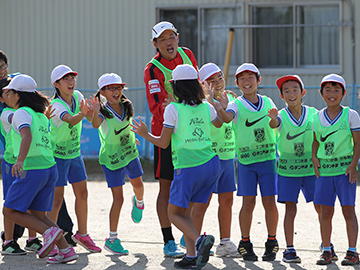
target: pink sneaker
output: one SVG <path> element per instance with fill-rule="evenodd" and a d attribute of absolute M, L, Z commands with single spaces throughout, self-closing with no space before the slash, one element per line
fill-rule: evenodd
<path fill-rule="evenodd" d="M 51 257 L 47 258 L 47 263 L 52 264 L 56 264 L 65 263 L 79 259 L 78 258 L 78 256 L 74 250 L 73 247 L 69 247 L 69 251 L 67 253 L 63 253 L 60 251 L 57 253 L 59 254 L 54 257 Z"/>
<path fill-rule="evenodd" d="M 54 244 L 62 237 L 63 233 L 64 232 L 60 229 L 56 227 L 52 227 L 50 228 L 44 232 L 43 237 L 43 247 L 39 250 L 38 254 L 39 258 L 44 258 L 52 251 L 53 247 Z"/>
<path fill-rule="evenodd" d="M 53 248 L 47 256 L 48 257 L 53 257 L 58 254 L 59 251 L 56 245 L 53 245 Z"/>
<path fill-rule="evenodd" d="M 84 248 L 90 252 L 94 253 L 101 252 L 101 248 L 97 246 L 96 245 L 93 241 L 89 235 L 88 233 L 87 236 L 80 236 L 78 232 L 76 232 L 76 234 L 72 236 L 72 239 L 77 243 L 84 247 Z"/>

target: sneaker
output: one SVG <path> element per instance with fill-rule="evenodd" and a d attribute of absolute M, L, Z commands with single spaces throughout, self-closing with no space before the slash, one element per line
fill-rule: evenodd
<path fill-rule="evenodd" d="M 283 256 L 282 260 L 283 262 L 292 263 L 301 263 L 301 258 L 296 255 L 296 251 L 290 251 L 286 250 L 283 252 Z"/>
<path fill-rule="evenodd" d="M 178 246 L 173 240 L 170 240 L 169 242 L 165 244 L 163 249 L 164 251 L 164 255 L 168 257 L 179 258 L 184 256 L 185 254 Z"/>
<path fill-rule="evenodd" d="M 56 245 L 54 245 L 52 250 L 51 250 L 47 256 L 48 257 L 53 257 L 57 255 L 59 251 Z"/>
<path fill-rule="evenodd" d="M 241 256 L 242 255 L 238 252 L 237 248 L 233 242 L 229 241 L 224 244 L 219 244 L 216 249 L 216 255 L 221 257 L 225 257 L 240 258 Z"/>
<path fill-rule="evenodd" d="M 356 265 L 360 263 L 359 260 L 359 256 L 357 252 L 350 251 L 348 250 L 344 259 L 342 260 L 341 265 L 347 266 L 350 265 Z"/>
<path fill-rule="evenodd" d="M 186 249 L 186 243 L 184 237 L 184 236 L 183 234 L 180 240 L 180 245 L 179 243 L 180 247 L 181 247 L 185 249 Z M 213 250 L 210 250 L 210 254 L 208 255 L 213 256 L 215 255 L 213 254 L 215 254 Z"/>
<path fill-rule="evenodd" d="M 77 245 L 72 238 L 73 233 L 71 232 L 65 232 L 64 235 L 64 237 L 67 242 L 69 246 L 75 247 Z"/>
<path fill-rule="evenodd" d="M 132 203 L 133 205 L 131 215 L 132 219 L 134 223 L 138 223 L 140 222 L 142 218 L 142 214 L 144 209 L 144 205 L 142 208 L 138 208 L 136 205 L 136 197 L 135 194 L 132 198 Z"/>
<path fill-rule="evenodd" d="M 2 249 L 1 254 L 4 255 L 27 255 L 27 252 L 21 249 L 17 242 L 13 240 L 7 244 L 6 245 L 2 244 Z"/>
<path fill-rule="evenodd" d="M 332 257 L 331 252 L 326 251 L 322 251 L 324 252 L 321 255 L 319 261 L 318 259 L 316 265 L 326 265 L 331 264 L 332 260 Z"/>
<path fill-rule="evenodd" d="M 53 245 L 62 237 L 63 233 L 64 232 L 60 229 L 56 227 L 51 227 L 51 228 L 45 231 L 43 235 L 43 241 L 44 243 L 42 247 L 38 252 L 39 259 L 40 258 L 44 258 L 50 253 L 53 248 Z"/>
<path fill-rule="evenodd" d="M 330 244 L 332 259 L 330 260 L 335 261 L 339 260 L 338 259 L 338 257 L 334 250 L 334 246 L 331 242 Z M 321 245 L 319 247 L 320 250 L 322 254 L 323 250 L 323 245 L 321 242 Z"/>
<path fill-rule="evenodd" d="M 66 253 L 62 253 L 60 250 L 57 256 L 47 258 L 47 263 L 52 264 L 56 264 L 65 263 L 79 259 L 78 258 L 78 256 L 74 250 L 73 247 L 69 247 L 69 251 Z"/>
<path fill-rule="evenodd" d="M 265 251 L 263 257 L 262 255 L 262 260 L 265 261 L 274 261 L 276 257 L 276 253 L 277 253 L 279 249 L 278 242 L 279 241 L 275 240 L 273 241 L 267 241 L 265 244 Z"/>
<path fill-rule="evenodd" d="M 121 243 L 120 239 L 117 238 L 113 243 L 110 242 L 108 238 L 105 241 L 104 249 L 116 255 L 128 255 L 129 253 L 130 252 L 122 247 Z"/>
<path fill-rule="evenodd" d="M 77 231 L 76 234 L 72 236 L 72 238 L 76 243 L 81 245 L 82 246 L 87 250 L 90 252 L 95 253 L 101 252 L 101 248 L 97 246 L 96 245 L 88 234 L 85 236 L 80 236 L 80 235 Z"/>
<path fill-rule="evenodd" d="M 36 238 L 30 241 L 28 240 L 26 240 L 26 243 L 25 250 L 30 251 L 38 252 L 42 247 L 42 244 L 40 239 Z"/>
<path fill-rule="evenodd" d="M 214 236 L 204 234 L 200 236 L 200 238 L 196 241 L 195 245 L 197 257 L 196 264 L 198 268 L 203 268 L 201 267 L 205 266 L 209 259 L 210 253 L 210 251 L 213 245 L 215 240 Z"/>
<path fill-rule="evenodd" d="M 254 253 L 253 248 L 253 244 L 250 242 L 243 242 L 242 239 L 239 243 L 238 250 L 242 257 L 245 261 L 257 261 L 258 259 L 257 255 Z"/>
<path fill-rule="evenodd" d="M 197 269 L 196 260 L 196 258 L 192 259 L 190 259 L 186 256 L 184 256 L 181 260 L 174 263 L 174 267 L 177 269 Z"/>

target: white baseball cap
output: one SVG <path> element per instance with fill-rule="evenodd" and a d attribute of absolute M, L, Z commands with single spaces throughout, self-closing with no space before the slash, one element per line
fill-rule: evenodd
<path fill-rule="evenodd" d="M 345 91 L 346 89 L 346 83 L 344 79 L 339 75 L 335 74 L 331 74 L 324 76 L 321 82 L 321 87 L 322 87 L 324 83 L 329 82 L 333 82 L 340 83 L 343 87 Z"/>
<path fill-rule="evenodd" d="M 221 70 L 216 64 L 212 63 L 207 63 L 200 68 L 199 73 L 199 78 L 202 83 L 210 77 L 215 74 L 221 72 Z"/>
<path fill-rule="evenodd" d="M 172 72 L 172 77 L 174 77 L 170 80 L 169 80 L 170 82 L 174 81 L 183 80 L 191 80 L 198 79 L 198 73 L 196 69 L 191 65 L 187 64 L 181 64 L 183 65 L 178 65 Z"/>
<path fill-rule="evenodd" d="M 98 79 L 98 83 L 99 89 L 101 89 L 106 86 L 108 85 L 115 84 L 119 84 L 125 87 L 126 83 L 122 82 L 122 78 L 118 75 L 114 73 L 105 73 Z"/>
<path fill-rule="evenodd" d="M 298 75 L 286 75 L 281 77 L 276 80 L 276 84 L 280 91 L 281 91 L 281 88 L 284 83 L 288 81 L 293 80 L 299 82 L 301 86 L 301 89 L 304 89 L 304 85 L 301 79 Z"/>
<path fill-rule="evenodd" d="M 245 71 L 250 71 L 260 75 L 260 73 L 258 69 L 254 64 L 250 63 L 244 63 L 238 67 L 235 74 L 235 77 L 237 77 L 237 75 Z"/>
<path fill-rule="evenodd" d="M 51 74 L 51 83 L 53 84 L 57 81 L 64 77 L 66 75 L 71 73 L 76 76 L 79 74 L 75 71 L 74 71 L 69 67 L 65 65 L 58 65 L 58 66 L 54 68 Z"/>
<path fill-rule="evenodd" d="M 177 34 L 177 30 L 172 23 L 165 21 L 164 21 L 157 23 L 152 29 L 152 40 L 159 37 L 165 30 L 171 30 L 176 34 Z"/>
<path fill-rule="evenodd" d="M 34 79 L 28 75 L 22 74 L 20 74 L 13 78 L 8 86 L 7 86 L 2 89 L 10 89 L 22 92 L 35 93 L 37 85 Z"/>

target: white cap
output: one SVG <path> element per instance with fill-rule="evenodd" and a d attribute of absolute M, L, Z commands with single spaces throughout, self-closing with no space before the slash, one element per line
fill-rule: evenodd
<path fill-rule="evenodd" d="M 237 75 L 245 71 L 250 71 L 260 75 L 260 73 L 258 69 L 254 64 L 250 63 L 244 63 L 238 67 L 235 74 L 235 77 L 237 77 Z"/>
<path fill-rule="evenodd" d="M 221 72 L 221 70 L 216 64 L 212 63 L 207 63 L 200 68 L 199 73 L 199 78 L 202 83 L 210 77 L 215 74 Z"/>
<path fill-rule="evenodd" d="M 346 83 L 344 79 L 339 75 L 335 74 L 331 74 L 327 75 L 322 79 L 321 84 L 321 88 L 323 84 L 327 82 L 333 82 L 340 83 L 343 87 L 345 91 L 346 89 Z"/>
<path fill-rule="evenodd" d="M 172 77 L 173 77 L 170 81 L 187 80 L 191 80 L 198 79 L 198 75 L 197 71 L 192 65 L 186 64 L 181 64 L 183 65 L 178 65 L 172 72 Z"/>
<path fill-rule="evenodd" d="M 20 74 L 13 78 L 8 86 L 7 86 L 2 89 L 10 89 L 22 92 L 35 93 L 37 85 L 34 79 L 28 75 L 22 74 Z"/>
<path fill-rule="evenodd" d="M 69 67 L 65 65 L 58 65 L 58 66 L 54 68 L 51 74 L 51 83 L 53 84 L 57 81 L 64 77 L 66 75 L 70 73 L 74 74 L 76 76 L 79 74 L 75 71 L 74 71 Z"/>
<path fill-rule="evenodd" d="M 177 30 L 172 23 L 165 21 L 164 21 L 157 23 L 152 29 L 152 40 L 159 37 L 165 30 L 171 30 L 176 34 L 177 34 Z"/>
<path fill-rule="evenodd" d="M 119 84 L 125 87 L 126 83 L 122 82 L 122 78 L 118 75 L 114 73 L 105 73 L 98 79 L 98 83 L 99 89 L 101 89 L 106 86 L 108 85 L 115 84 Z"/>
<path fill-rule="evenodd" d="M 301 86 L 301 89 L 304 89 L 304 85 L 301 79 L 298 75 L 286 75 L 281 77 L 276 80 L 276 84 L 280 91 L 281 91 L 281 88 L 284 83 L 288 81 L 293 80 L 299 82 Z"/>

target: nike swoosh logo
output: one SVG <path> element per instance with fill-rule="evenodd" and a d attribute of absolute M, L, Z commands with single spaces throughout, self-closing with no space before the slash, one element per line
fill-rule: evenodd
<path fill-rule="evenodd" d="M 118 135 L 129 126 L 129 124 L 127 125 L 123 128 L 117 131 L 116 128 L 114 131 L 116 136 L 117 135 Z"/>
<path fill-rule="evenodd" d="M 252 126 L 261 120 L 268 115 L 264 115 L 264 116 L 252 122 L 249 122 L 248 119 L 246 120 L 245 124 L 247 127 L 251 127 Z"/>
<path fill-rule="evenodd" d="M 304 131 L 299 133 L 292 136 L 291 136 L 289 132 L 288 132 L 286 136 L 287 140 L 292 140 L 296 138 L 306 132 L 307 130 Z"/>
<path fill-rule="evenodd" d="M 323 138 L 320 134 L 320 141 L 323 142 L 331 135 L 337 132 L 338 131 L 340 130 L 335 130 L 337 131 L 334 131 L 328 134 L 324 137 Z"/>

